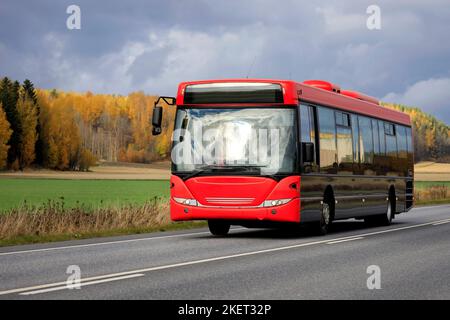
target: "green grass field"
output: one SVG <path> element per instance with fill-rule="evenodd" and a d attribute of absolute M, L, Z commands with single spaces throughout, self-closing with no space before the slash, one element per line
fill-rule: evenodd
<path fill-rule="evenodd" d="M 448 186 L 446 187 L 450 188 L 450 181 L 415 181 L 415 188 L 418 189 L 424 189 L 433 186 Z"/>
<path fill-rule="evenodd" d="M 169 197 L 169 182 L 164 180 L 154 180 L 150 181 L 136 180 L 67 180 L 45 179 L 0 179 L 0 211 L 19 206 L 25 202 L 32 205 L 41 205 L 49 200 L 60 201 L 64 201 L 65 206 L 70 207 L 82 205 L 90 207 L 121 206 L 129 204 L 141 204 L 151 199 L 156 196 Z"/>

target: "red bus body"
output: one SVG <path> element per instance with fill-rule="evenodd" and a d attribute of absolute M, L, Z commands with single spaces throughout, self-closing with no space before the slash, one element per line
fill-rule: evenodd
<path fill-rule="evenodd" d="M 346 214 L 344 210 L 352 206 L 363 210 L 363 205 L 371 201 L 367 194 L 380 194 L 380 202 L 384 191 L 361 191 L 361 196 L 347 202 L 344 190 L 358 176 L 337 178 L 318 175 L 309 178 L 308 183 L 302 183 L 306 176 L 300 173 L 295 175 L 284 178 L 279 181 L 266 177 L 242 176 L 200 176 L 191 178 L 185 181 L 176 175 L 171 175 L 171 198 L 170 203 L 171 219 L 175 221 L 196 220 L 227 220 L 234 223 L 258 221 L 265 222 L 286 222 L 297 223 L 305 221 L 313 221 L 319 219 L 319 209 L 323 199 L 323 193 L 327 187 L 332 186 L 336 202 L 336 212 L 341 212 L 338 218 L 357 217 L 358 213 Z M 185 104 L 184 95 L 187 86 L 193 85 L 219 83 L 268 83 L 281 85 L 283 93 L 283 103 L 279 106 L 293 106 L 298 107 L 301 102 L 312 103 L 338 110 L 365 116 L 405 126 L 411 128 L 411 122 L 408 115 L 380 106 L 374 98 L 352 91 L 341 91 L 337 85 L 334 90 L 328 90 L 322 85 L 317 85 L 313 82 L 302 83 L 284 80 L 252 79 L 226 79 L 189 82 L 184 82 L 179 85 L 176 100 L 177 107 L 194 107 L 198 108 L 219 107 L 244 107 L 248 104 Z M 402 179 L 387 177 L 378 177 L 385 178 L 386 183 L 398 190 L 396 213 L 409 210 L 412 204 L 406 205 L 407 190 Z M 293 199 L 287 203 L 270 207 L 261 207 L 262 202 L 278 199 Z M 196 199 L 198 205 L 192 206 L 177 202 L 174 198 Z M 263 107 L 268 104 L 261 103 L 250 103 L 252 107 L 259 106 Z M 386 189 L 383 201 L 390 190 Z M 374 203 L 373 208 L 381 206 Z M 313 185 L 320 186 L 314 190 Z M 361 184 L 361 189 L 367 188 Z"/>

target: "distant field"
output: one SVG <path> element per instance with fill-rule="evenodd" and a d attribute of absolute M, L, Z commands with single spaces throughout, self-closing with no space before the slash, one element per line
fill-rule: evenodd
<path fill-rule="evenodd" d="M 145 164 L 119 163 L 102 163 L 101 165 L 91 168 L 89 172 L 59 171 L 50 170 L 46 169 L 34 170 L 29 169 L 22 172 L 0 172 L 0 179 L 5 178 L 27 178 L 50 179 L 64 179 L 87 180 L 168 180 L 170 177 L 170 162 L 157 162 L 159 163 Z"/>
<path fill-rule="evenodd" d="M 415 188 L 418 189 L 425 189 L 430 187 L 441 186 L 445 186 L 448 188 L 450 188 L 450 181 L 415 181 Z"/>
<path fill-rule="evenodd" d="M 42 179 L 36 178 L 30 179 L 2 178 L 0 181 L 0 210 L 4 210 L 10 208 L 19 206 L 25 202 L 28 204 L 39 205 L 50 200 L 63 201 L 67 207 L 73 207 L 81 205 L 92 207 L 121 206 L 128 204 L 141 204 L 151 199 L 156 196 L 169 197 L 169 184 L 167 180 L 155 180 L 151 181 L 133 180 L 72 180 Z"/>
<path fill-rule="evenodd" d="M 450 181 L 450 163 L 444 163 L 426 162 L 422 162 L 415 165 L 415 181 Z"/>

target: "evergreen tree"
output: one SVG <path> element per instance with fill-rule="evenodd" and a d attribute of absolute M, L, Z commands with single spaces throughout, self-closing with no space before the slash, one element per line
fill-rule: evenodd
<path fill-rule="evenodd" d="M 36 129 L 37 137 L 35 148 L 35 163 L 39 165 L 43 165 L 43 145 L 41 127 L 42 129 L 41 118 L 41 113 L 40 106 L 38 102 L 37 95 L 35 90 L 34 85 L 29 79 L 26 79 L 23 84 L 23 90 L 25 94 L 33 103 L 36 109 L 37 123 Z"/>
<path fill-rule="evenodd" d="M 12 133 L 8 143 L 10 147 L 8 151 L 8 165 L 14 167 L 19 157 L 20 149 L 19 147 L 21 134 L 21 128 L 20 121 L 17 109 L 17 102 L 19 98 L 19 93 L 20 85 L 17 81 L 13 83 L 5 76 L 0 83 L 0 102 L 2 103 L 6 116 L 8 122 L 9 122 Z"/>
<path fill-rule="evenodd" d="M 28 79 L 26 79 L 23 84 L 23 88 L 26 95 L 32 100 L 35 105 L 37 105 L 37 98 L 33 83 Z"/>
<path fill-rule="evenodd" d="M 6 115 L 3 109 L 3 107 L 1 103 L 0 104 L 0 169 L 2 169 L 6 166 L 7 162 L 7 157 L 8 153 L 9 145 L 7 144 L 10 138 L 12 131 L 10 130 L 10 126 L 6 118 Z"/>

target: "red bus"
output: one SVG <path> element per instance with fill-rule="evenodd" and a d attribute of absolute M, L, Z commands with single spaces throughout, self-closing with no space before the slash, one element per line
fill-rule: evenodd
<path fill-rule="evenodd" d="M 376 99 L 354 91 L 342 90 L 335 84 L 319 80 L 299 82 L 283 80 L 241 79 L 186 82 L 180 83 L 176 98 L 159 97 L 153 112 L 153 135 L 161 132 L 162 107 L 157 105 L 161 99 L 177 107 L 173 138 L 170 210 L 172 221 L 207 220 L 212 235 L 227 235 L 231 225 L 250 227 L 279 227 L 306 223 L 314 225 L 318 234 L 326 234 L 332 221 L 354 218 L 378 225 L 389 225 L 396 214 L 408 211 L 413 207 L 413 150 L 411 122 L 408 115 L 382 107 Z"/>

